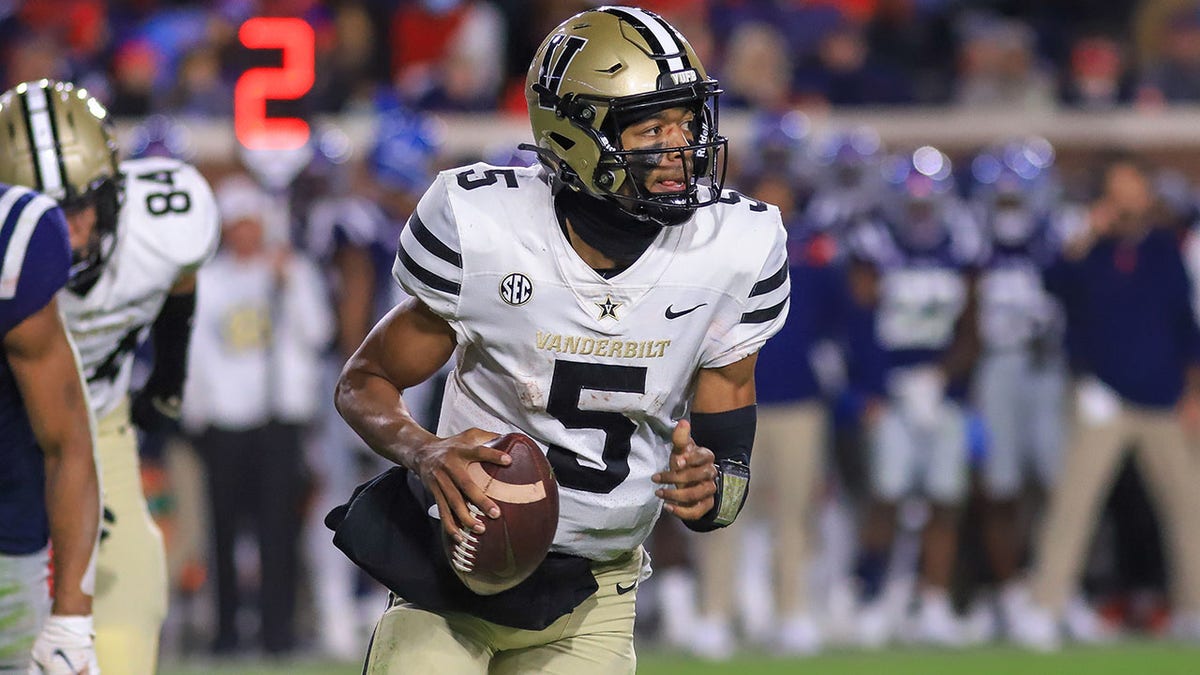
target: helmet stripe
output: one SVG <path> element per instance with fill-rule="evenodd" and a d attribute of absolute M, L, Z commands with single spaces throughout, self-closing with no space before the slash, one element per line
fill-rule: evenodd
<path fill-rule="evenodd" d="M 32 151 L 35 158 L 35 167 L 38 179 L 38 189 L 49 196 L 56 198 L 62 198 L 64 186 L 61 159 L 57 150 L 55 130 L 49 108 L 49 100 L 44 89 L 40 86 L 31 86 L 24 94 L 24 113 Z"/>
<path fill-rule="evenodd" d="M 642 36 L 657 56 L 670 56 L 664 61 L 659 61 L 660 72 L 665 73 L 685 69 L 682 56 L 685 51 L 672 32 L 664 28 L 662 24 L 654 20 L 653 15 L 639 9 L 624 7 L 608 7 L 601 11 L 614 15 L 630 23 Z M 667 45 L 672 45 L 674 49 L 668 50 Z"/>
<path fill-rule="evenodd" d="M 639 10 L 653 21 L 660 25 L 677 47 L 677 52 L 680 56 L 682 65 L 682 69 L 689 69 L 694 67 L 690 60 L 686 49 L 680 40 L 677 31 L 658 15 L 649 11 Z"/>

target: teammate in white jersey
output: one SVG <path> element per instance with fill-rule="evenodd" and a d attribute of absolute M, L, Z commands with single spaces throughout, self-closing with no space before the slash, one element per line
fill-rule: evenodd
<path fill-rule="evenodd" d="M 106 673 L 148 674 L 156 670 L 159 631 L 166 614 L 167 578 L 161 533 L 150 518 L 141 486 L 136 437 L 131 422 L 144 431 L 170 431 L 178 418 L 195 294 L 195 271 L 214 253 L 220 232 L 211 189 L 194 167 L 164 157 L 117 162 L 118 151 L 104 107 L 85 91 L 67 83 L 43 80 L 21 84 L 0 97 L 0 127 L 8 129 L 7 153 L 0 165 L 0 180 L 38 188 L 72 213 L 70 239 L 74 259 L 72 278 L 57 298 L 78 349 L 92 407 L 98 421 L 98 457 L 104 496 L 104 528 L 98 561 L 95 606 L 97 656 Z M 152 333 L 155 352 L 153 371 L 143 388 L 129 396 L 134 348 Z"/>
<path fill-rule="evenodd" d="M 424 583 L 389 583 L 397 597 L 376 627 L 365 673 L 631 673 L 634 669 L 633 628 L 636 584 L 650 572 L 641 544 L 663 509 L 700 531 L 732 523 L 746 496 L 755 419 L 754 365 L 757 351 L 786 319 L 789 297 L 784 231 L 778 209 L 722 189 L 725 142 L 716 129 L 717 88 L 684 38 L 658 16 L 635 8 L 603 7 L 570 17 L 544 41 L 531 66 L 525 90 L 541 165 L 517 170 L 479 164 L 439 174 L 402 233 L 394 274 L 414 299 L 394 308 L 375 328 L 345 367 L 335 396 L 342 415 L 373 449 L 411 472 L 409 484 L 437 504 L 441 525 L 416 509 L 399 527 L 484 529 L 489 518 L 474 519 L 468 503 L 494 518 L 499 509 L 468 476 L 469 462 L 504 463 L 504 454 L 479 444 L 507 431 L 525 431 L 543 446 L 560 486 L 560 522 L 549 558 L 525 584 L 493 596 L 476 596 L 449 584 L 436 545 L 406 552 L 389 567 L 428 575 Z M 402 399 L 404 390 L 428 377 L 455 354 L 437 434 L 418 426 Z M 341 546 L 352 553 L 360 512 L 331 513 Z"/>

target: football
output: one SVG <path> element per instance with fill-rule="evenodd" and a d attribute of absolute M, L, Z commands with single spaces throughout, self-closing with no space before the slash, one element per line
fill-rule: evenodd
<path fill-rule="evenodd" d="M 465 540 L 457 542 L 443 531 L 443 544 L 452 568 L 467 588 L 478 595 L 492 595 L 514 587 L 528 577 L 543 561 L 553 540 L 559 517 L 558 489 L 550 464 L 537 443 L 522 433 L 510 433 L 485 444 L 509 454 L 513 461 L 507 466 L 484 462 L 473 463 L 468 467 L 472 478 L 499 507 L 502 515 L 495 520 L 488 518 L 471 505 L 471 510 L 485 522 L 486 529 L 484 533 L 464 532 Z"/>

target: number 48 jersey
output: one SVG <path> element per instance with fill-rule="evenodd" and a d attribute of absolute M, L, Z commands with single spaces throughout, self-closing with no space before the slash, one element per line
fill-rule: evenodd
<path fill-rule="evenodd" d="M 151 157 L 121 162 L 119 167 L 124 179 L 123 201 L 119 212 L 115 247 L 95 284 L 82 296 L 68 290 L 60 291 L 59 300 L 80 353 L 81 365 L 87 382 L 93 411 L 99 418 L 114 409 L 127 392 L 131 379 L 134 350 L 158 315 L 171 287 L 180 276 L 194 271 L 213 255 L 219 240 L 219 220 L 213 194 L 207 182 L 194 167 L 174 159 Z"/>
<path fill-rule="evenodd" d="M 698 369 L 724 367 L 756 352 L 786 319 L 789 299 L 786 235 L 777 208 L 729 192 L 681 226 L 665 228 L 636 263 L 610 279 L 599 275 L 575 253 L 557 221 L 550 188 L 539 167 L 512 169 L 478 165 L 440 173 L 403 230 L 393 274 L 401 285 L 449 323 L 458 339 L 457 362 L 446 388 L 438 434 L 446 436 L 475 427 L 498 433 L 521 431 L 536 439 L 548 455 L 560 487 L 560 521 L 552 550 L 608 561 L 642 544 L 662 507 L 650 475 L 667 467 L 675 421 L 686 414 Z"/>

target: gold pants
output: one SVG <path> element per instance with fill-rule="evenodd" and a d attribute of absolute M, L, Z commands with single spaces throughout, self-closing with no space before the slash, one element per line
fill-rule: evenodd
<path fill-rule="evenodd" d="M 167 612 L 167 571 L 162 534 L 149 515 L 142 488 L 135 432 L 129 420 L 129 409 L 126 401 L 98 421 L 97 430 L 99 464 L 105 512 L 97 569 L 93 612 L 96 632 L 95 643 L 99 664 L 105 675 L 151 675 L 156 672 L 160 631 Z"/>
<path fill-rule="evenodd" d="M 424 675 L 432 673 L 463 675 L 522 675 L 530 673 L 549 675 L 633 675 L 636 665 L 633 637 L 636 590 L 644 553 L 640 549 L 616 562 L 592 566 L 599 589 L 576 609 L 541 631 L 521 630 L 500 625 L 462 613 L 432 613 L 399 600 L 385 612 L 376 627 L 367 661 L 365 675 Z"/>

